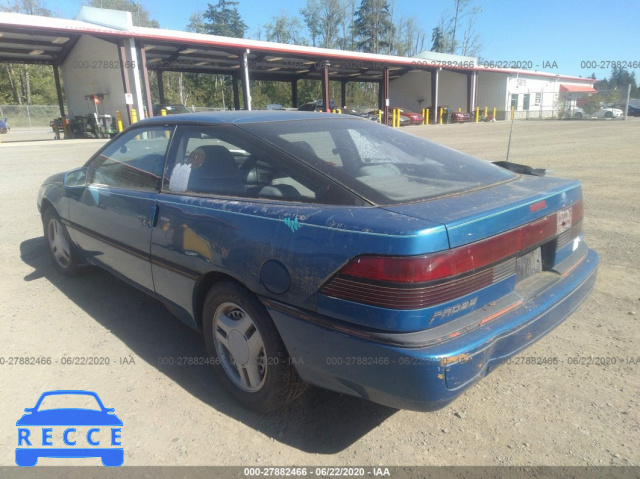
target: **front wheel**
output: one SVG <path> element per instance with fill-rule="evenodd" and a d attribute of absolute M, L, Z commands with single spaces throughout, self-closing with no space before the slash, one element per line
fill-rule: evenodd
<path fill-rule="evenodd" d="M 605 113 L 604 117 L 608 119 L 614 118 L 613 117 L 613 113 L 611 112 L 605 112 Z"/>
<path fill-rule="evenodd" d="M 203 313 L 203 326 L 208 353 L 214 361 L 216 374 L 220 381 L 233 397 L 247 408 L 263 413 L 277 409 L 296 397 L 304 391 L 306 385 L 299 377 L 274 324 L 265 308 L 253 294 L 238 284 L 228 281 L 224 281 L 215 285 L 209 292 L 206 298 Z"/>
<path fill-rule="evenodd" d="M 582 119 L 583 116 L 582 113 L 578 112 L 576 112 L 574 116 L 577 119 Z"/>
<path fill-rule="evenodd" d="M 60 274 L 67 276 L 74 276 L 77 272 L 78 262 L 68 234 L 58 215 L 52 207 L 48 207 L 44 214 L 43 219 L 44 233 L 47 243 L 49 254 L 56 269 Z"/>

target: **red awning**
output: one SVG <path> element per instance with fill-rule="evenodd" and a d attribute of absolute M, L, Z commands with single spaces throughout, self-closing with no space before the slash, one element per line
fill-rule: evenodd
<path fill-rule="evenodd" d="M 572 85 L 560 84 L 559 89 L 560 92 L 583 93 L 598 93 L 592 86 L 582 85 Z"/>

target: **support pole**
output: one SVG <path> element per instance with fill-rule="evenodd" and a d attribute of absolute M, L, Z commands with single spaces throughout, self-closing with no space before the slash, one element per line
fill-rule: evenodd
<path fill-rule="evenodd" d="M 469 73 L 467 77 L 468 95 L 467 111 L 472 112 L 476 107 L 476 100 L 477 78 L 477 72 L 472 72 L 474 73 Z"/>
<path fill-rule="evenodd" d="M 164 92 L 163 75 L 163 71 L 161 70 L 157 70 L 158 92 L 159 103 L 164 105 L 165 101 Z"/>
<path fill-rule="evenodd" d="M 129 80 L 128 72 L 124 67 L 127 61 L 126 53 L 125 49 L 124 40 L 120 39 L 118 42 L 118 49 L 119 59 L 121 66 L 121 74 L 123 83 L 123 87 L 125 95 L 131 94 L 131 90 Z M 132 124 L 132 113 L 133 105 L 127 103 L 127 119 L 129 124 Z"/>
<path fill-rule="evenodd" d="M 142 88 L 140 74 L 139 64 L 135 40 L 132 38 L 128 39 L 129 47 L 129 54 L 131 59 L 130 68 L 133 74 L 133 84 L 135 91 L 134 102 L 137 104 L 138 116 L 140 120 L 145 118 L 145 112 L 143 100 Z M 126 68 L 124 63 L 120 65 L 122 69 Z"/>
<path fill-rule="evenodd" d="M 244 109 L 247 110 L 251 110 L 251 95 L 250 90 L 249 71 L 248 56 L 251 50 L 247 49 L 243 52 L 242 58 L 241 67 L 243 71 L 242 84 L 243 89 Z"/>
<path fill-rule="evenodd" d="M 439 74 L 440 68 L 434 71 L 431 75 L 431 86 L 432 102 L 431 102 L 433 109 L 434 118 L 433 120 L 436 125 L 438 122 L 438 98 L 439 78 Z"/>
<path fill-rule="evenodd" d="M 389 108 L 390 104 L 389 85 L 389 71 L 387 67 L 383 71 L 383 96 L 384 100 L 383 111 L 383 120 L 384 124 L 388 124 L 389 120 Z"/>
<path fill-rule="evenodd" d="M 232 78 L 232 83 L 234 102 L 234 109 L 236 110 L 240 110 L 240 103 L 239 86 L 238 75 L 233 73 Z"/>
<path fill-rule="evenodd" d="M 330 112 L 330 102 L 329 79 L 329 67 L 330 65 L 328 61 L 325 61 L 324 64 L 322 81 L 323 107 L 325 112 Z"/>
<path fill-rule="evenodd" d="M 626 101 L 624 113 L 624 120 L 627 120 L 628 113 L 630 100 L 631 87 L 631 83 L 629 83 L 628 88 L 627 96 Z"/>
<path fill-rule="evenodd" d="M 136 46 L 140 56 L 142 83 L 144 91 L 147 109 L 147 117 L 153 117 L 153 105 L 150 90 L 150 85 L 148 72 L 146 58 L 146 52 L 143 46 L 140 42 L 136 42 Z"/>
<path fill-rule="evenodd" d="M 63 96 L 60 79 L 58 67 L 57 65 L 53 65 L 54 77 L 59 109 L 60 116 L 64 118 L 65 116 L 65 112 L 64 105 Z"/>
<path fill-rule="evenodd" d="M 64 138 L 66 139 L 72 137 L 67 122 L 65 113 L 63 95 L 59 74 L 58 66 L 54 64 L 53 66 L 54 78 L 61 120 L 64 133 Z M 59 131 L 56 126 L 56 137 L 59 137 Z"/>
<path fill-rule="evenodd" d="M 298 108 L 298 81 L 299 80 L 295 79 L 291 81 L 291 97 L 292 107 L 294 108 Z"/>

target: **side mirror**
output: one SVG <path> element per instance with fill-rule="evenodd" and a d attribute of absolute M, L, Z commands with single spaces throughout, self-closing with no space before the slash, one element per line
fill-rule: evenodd
<path fill-rule="evenodd" d="M 78 169 L 70 171 L 64 176 L 63 183 L 63 188 L 73 188 L 82 187 L 86 186 L 87 182 L 87 167 L 83 167 Z"/>

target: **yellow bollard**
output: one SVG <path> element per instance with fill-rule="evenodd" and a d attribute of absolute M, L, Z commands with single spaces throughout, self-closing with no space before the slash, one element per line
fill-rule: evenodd
<path fill-rule="evenodd" d="M 461 112 L 461 108 L 458 108 L 458 112 Z"/>
<path fill-rule="evenodd" d="M 378 118 L 380 125 L 382 122 L 382 111 L 380 110 L 378 110 Z"/>
<path fill-rule="evenodd" d="M 439 113 L 439 123 L 440 125 L 444 124 L 442 122 L 443 113 L 443 109 L 441 106 Z"/>
<path fill-rule="evenodd" d="M 397 113 L 396 109 L 392 109 L 392 127 L 395 128 L 396 126 L 396 117 Z"/>
<path fill-rule="evenodd" d="M 131 112 L 131 123 L 133 124 L 137 122 L 138 120 L 137 116 L 137 112 L 135 108 L 134 110 L 132 107 Z"/>
<path fill-rule="evenodd" d="M 479 122 L 479 107 L 476 107 L 475 117 L 475 121 L 476 123 Z"/>
<path fill-rule="evenodd" d="M 493 119 L 495 122 L 496 118 L 496 107 L 494 107 L 493 110 Z"/>
<path fill-rule="evenodd" d="M 486 118 L 488 111 L 488 107 L 485 106 L 484 113 L 484 117 Z"/>
<path fill-rule="evenodd" d="M 116 111 L 116 116 L 118 132 L 122 132 L 123 131 L 123 127 L 122 116 L 120 111 Z"/>
<path fill-rule="evenodd" d="M 514 118 L 514 108 L 512 105 L 511 110 L 511 120 L 515 119 Z"/>
<path fill-rule="evenodd" d="M 425 112 L 423 116 L 423 123 L 424 125 L 428 125 L 429 123 L 429 108 L 428 108 L 424 110 L 426 111 Z"/>
<path fill-rule="evenodd" d="M 167 114 L 166 109 L 161 109 L 160 111 L 160 115 L 162 116 L 166 116 Z M 170 138 L 170 133 L 168 130 L 164 132 L 164 135 L 166 139 Z"/>

